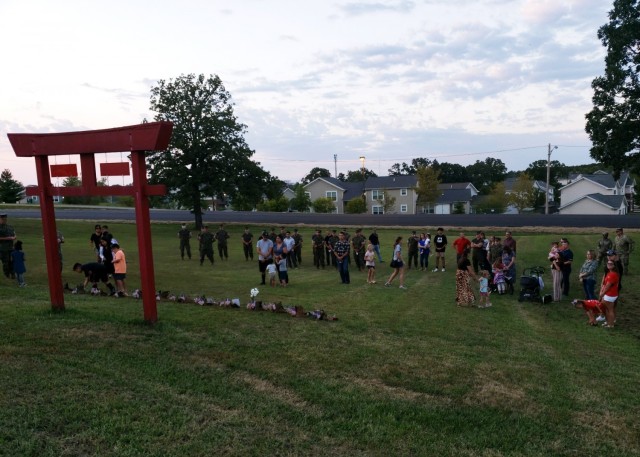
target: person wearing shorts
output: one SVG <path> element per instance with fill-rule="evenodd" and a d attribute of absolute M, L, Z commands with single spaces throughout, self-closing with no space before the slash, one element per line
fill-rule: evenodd
<path fill-rule="evenodd" d="M 607 263 L 607 272 L 602 281 L 602 284 L 599 295 L 604 314 L 606 318 L 606 323 L 602 326 L 609 328 L 613 328 L 616 321 L 616 306 L 619 290 L 619 276 L 615 262 L 608 260 Z"/>
<path fill-rule="evenodd" d="M 113 277 L 116 283 L 117 290 L 116 297 L 128 296 L 126 289 L 125 283 L 126 275 L 126 258 L 124 252 L 120 248 L 119 243 L 112 243 L 111 248 L 113 254 L 113 258 L 112 262 L 114 266 L 114 272 Z"/>
<path fill-rule="evenodd" d="M 436 264 L 433 272 L 437 272 L 440 266 L 440 262 L 442 265 L 442 272 L 446 271 L 445 270 L 445 253 L 447 244 L 448 244 L 446 235 L 444 235 L 442 226 L 436 230 L 437 232 L 433 239 L 433 242 L 436 259 Z"/>
<path fill-rule="evenodd" d="M 376 284 L 375 277 L 375 262 L 376 254 L 373 245 L 369 243 L 365 252 L 364 257 L 366 267 L 368 272 L 367 279 L 368 284 Z"/>

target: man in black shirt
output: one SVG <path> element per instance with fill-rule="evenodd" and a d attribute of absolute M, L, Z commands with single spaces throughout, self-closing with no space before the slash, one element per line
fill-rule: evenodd
<path fill-rule="evenodd" d="M 442 272 L 446 271 L 445 270 L 445 255 L 446 247 L 448 243 L 446 235 L 444 235 L 442 226 L 437 231 L 436 235 L 434 236 L 433 243 L 435 247 L 436 265 L 433 272 L 437 272 L 441 261 L 442 263 Z"/>
<path fill-rule="evenodd" d="M 378 259 L 380 263 L 384 262 L 381 255 L 380 248 L 380 243 L 379 238 L 377 234 L 377 230 L 378 229 L 374 228 L 368 239 L 371 243 L 377 255 Z"/>

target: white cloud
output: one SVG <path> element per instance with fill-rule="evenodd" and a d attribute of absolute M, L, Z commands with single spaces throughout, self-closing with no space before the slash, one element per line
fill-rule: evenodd
<path fill-rule="evenodd" d="M 8 0 L 0 3 L 0 17 L 9 18 L 0 29 L 8 71 L 0 73 L 0 145 L 0 159 L 5 163 L 14 156 L 6 140 L 6 131 L 41 131 L 115 127 L 154 118 L 149 109 L 150 88 L 160 79 L 170 79 L 184 73 L 218 73 L 236 104 L 236 114 L 249 128 L 248 141 L 267 170 L 285 179 L 299 179 L 318 161 L 333 162 L 333 154 L 339 154 L 345 166 L 359 167 L 358 155 L 372 156 L 386 172 L 384 163 L 429 154 L 458 161 L 482 159 L 488 151 L 570 141 L 582 146 L 580 162 L 589 162 L 583 116 L 590 108 L 591 80 L 603 72 L 603 49 L 595 33 L 605 21 L 608 6 L 600 0 L 466 0 L 290 2 L 283 0 L 242 2 L 191 0 L 180 5 L 167 1 L 114 2 L 98 7 L 76 0 L 60 3 Z M 513 169 L 525 168 L 529 159 L 512 153 L 498 156 Z M 31 184 L 32 166 L 13 174 Z"/>

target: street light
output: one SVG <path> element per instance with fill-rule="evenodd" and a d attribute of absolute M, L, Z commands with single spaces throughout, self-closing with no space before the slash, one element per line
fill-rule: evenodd
<path fill-rule="evenodd" d="M 363 178 L 364 180 L 365 166 L 365 156 L 360 156 L 359 159 L 361 162 L 361 169 Z"/>
<path fill-rule="evenodd" d="M 550 162 L 551 152 L 559 147 L 557 145 L 552 148 L 549 142 L 548 147 L 548 151 L 547 170 L 546 178 L 545 201 L 545 215 L 547 215 L 549 210 L 549 206 L 548 204 L 549 198 L 550 172 Z"/>

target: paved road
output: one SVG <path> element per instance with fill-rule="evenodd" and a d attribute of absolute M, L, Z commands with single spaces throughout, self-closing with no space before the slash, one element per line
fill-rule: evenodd
<path fill-rule="evenodd" d="M 384 227 L 389 226 L 429 227 L 522 227 L 526 226 L 586 228 L 601 227 L 613 228 L 618 227 L 640 229 L 640 215 L 614 216 L 590 215 L 482 215 L 435 215 L 431 214 L 409 215 L 380 215 L 360 214 L 356 215 L 304 213 L 277 213 L 221 211 L 205 213 L 203 219 L 206 223 L 215 224 L 222 222 L 228 223 L 273 225 L 346 226 Z M 134 209 L 128 208 L 66 208 L 56 207 L 56 219 L 85 220 L 100 222 L 111 221 L 135 221 Z M 166 222 L 194 222 L 193 215 L 188 211 L 151 209 L 151 217 L 153 221 Z M 41 218 L 39 206 L 32 209 L 6 209 L 10 218 Z"/>

